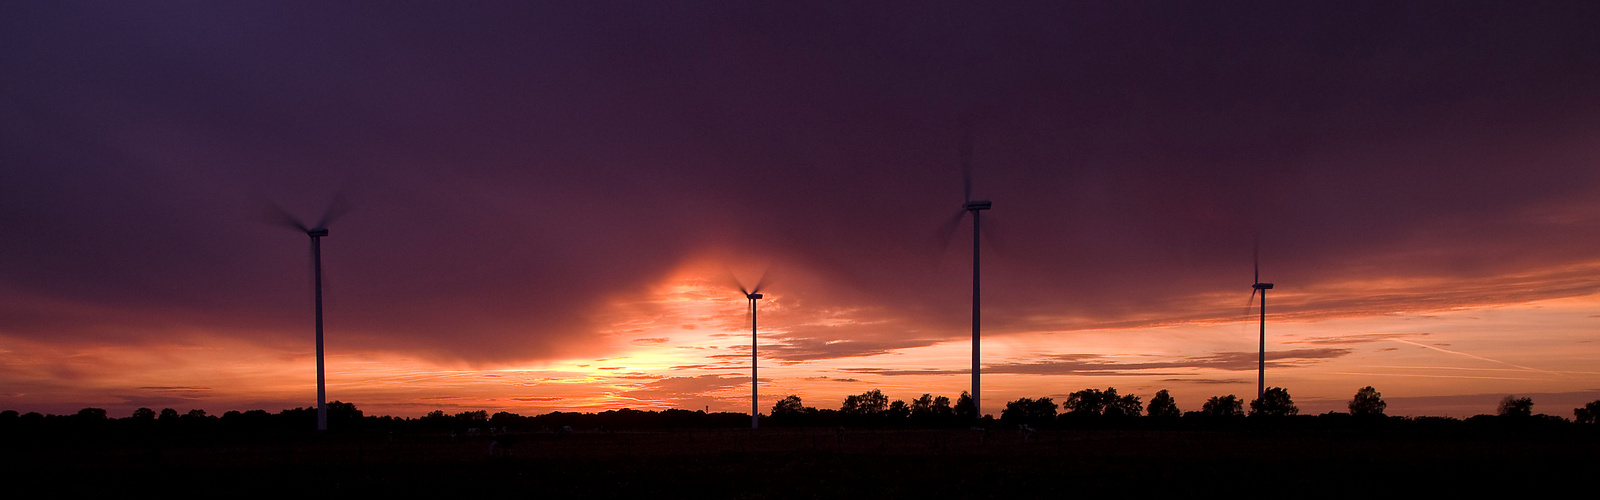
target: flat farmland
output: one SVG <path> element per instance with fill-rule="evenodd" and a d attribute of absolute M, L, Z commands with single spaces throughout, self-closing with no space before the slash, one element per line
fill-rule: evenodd
<path fill-rule="evenodd" d="M 223 435 L 61 436 L 9 436 L 0 463 L 12 487 L 37 486 L 53 492 L 101 493 L 182 489 L 220 493 L 260 490 L 289 492 L 400 493 L 470 491 L 583 497 L 700 496 L 715 498 L 851 498 L 941 495 L 956 498 L 1041 498 L 1093 493 L 1150 495 L 1159 491 L 1245 493 L 1256 489 L 1315 496 L 1364 487 L 1388 493 L 1478 492 L 1485 488 L 1515 487 L 1534 492 L 1590 477 L 1600 464 L 1600 434 L 1579 429 L 1556 432 L 1429 432 L 1257 430 L 1044 430 L 1030 435 L 1015 431 L 929 430 L 859 430 L 778 428 L 755 431 L 726 429 L 641 432 L 511 433 L 512 445 L 490 452 L 491 437 L 424 433 L 235 433 Z"/>

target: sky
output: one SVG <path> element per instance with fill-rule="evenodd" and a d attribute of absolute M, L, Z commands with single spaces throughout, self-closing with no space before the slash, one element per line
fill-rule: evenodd
<path fill-rule="evenodd" d="M 1339 412 L 1360 387 L 1376 386 L 1395 415 L 1489 414 L 1505 395 L 1533 396 L 1536 412 L 1563 416 L 1600 396 L 1600 72 L 1600 6 L 1587 2 L 1022 2 L 998 7 L 968 2 L 799 3 L 761 2 L 264 2 L 15 2 L 0 7 L 0 408 L 58 414 L 96 406 L 122 416 L 137 408 L 273 411 L 316 404 L 310 239 L 283 221 L 330 219 L 322 244 L 329 399 L 353 402 L 370 414 L 418 416 L 434 410 L 524 413 L 678 408 L 749 412 L 751 340 L 743 285 L 763 282 L 758 350 L 761 411 L 788 394 L 822 409 L 874 388 L 901 400 L 969 390 L 973 232 L 965 195 L 994 202 L 982 216 L 983 406 L 997 416 L 1005 401 L 1111 387 L 1146 400 L 1166 388 L 1186 411 L 1217 395 L 1255 396 L 1259 310 L 1250 308 L 1255 256 L 1267 293 L 1267 385 L 1287 388 L 1304 413 Z"/>

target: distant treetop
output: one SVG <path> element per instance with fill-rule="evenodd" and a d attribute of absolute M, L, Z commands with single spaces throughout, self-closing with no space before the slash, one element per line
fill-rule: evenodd
<path fill-rule="evenodd" d="M 1348 408 L 1351 414 L 1357 416 L 1383 416 L 1387 405 L 1381 398 L 1381 394 L 1373 386 L 1368 386 L 1359 390 L 1348 404 Z"/>
<path fill-rule="evenodd" d="M 1298 415 L 1298 409 L 1294 404 L 1287 390 L 1280 387 L 1270 387 L 1265 389 L 1261 397 L 1251 402 L 1251 415 L 1273 417 Z"/>
<path fill-rule="evenodd" d="M 1513 395 L 1509 395 L 1502 399 L 1497 408 L 1497 414 L 1503 417 L 1518 418 L 1531 417 L 1532 413 L 1533 401 L 1526 397 L 1518 398 Z"/>
<path fill-rule="evenodd" d="M 1181 416 L 1181 412 L 1177 406 L 1174 399 L 1167 390 L 1163 389 L 1158 392 L 1150 401 L 1147 411 L 1148 416 L 1159 418 L 1175 418 Z"/>

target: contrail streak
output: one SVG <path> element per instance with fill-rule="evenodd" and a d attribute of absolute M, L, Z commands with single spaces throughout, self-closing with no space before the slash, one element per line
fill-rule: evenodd
<path fill-rule="evenodd" d="M 1361 366 L 1373 368 L 1392 368 L 1426 370 L 1451 370 L 1474 371 L 1502 371 L 1513 372 L 1526 371 L 1522 369 L 1504 368 L 1481 368 L 1465 367 L 1443 366 L 1423 366 L 1401 365 L 1361 365 Z M 1560 371 L 1545 371 L 1551 373 L 1575 375 L 1593 375 L 1600 374 L 1600 372 L 1586 371 L 1558 370 Z"/>
<path fill-rule="evenodd" d="M 1412 374 L 1398 373 L 1371 373 L 1349 372 L 1327 372 L 1331 374 L 1342 375 L 1377 376 L 1396 377 L 1444 378 L 1447 379 L 1477 379 L 1500 380 L 1537 380 L 1528 378 L 1503 377 L 1481 376 L 1457 375 Z"/>
<path fill-rule="evenodd" d="M 1556 375 L 1556 373 L 1540 369 L 1515 364 L 1458 351 L 1454 351 L 1403 339 L 1391 338 L 1387 340 L 1426 348 L 1442 352 L 1454 354 L 1480 360 L 1498 363 L 1519 368 L 1524 370 Z"/>

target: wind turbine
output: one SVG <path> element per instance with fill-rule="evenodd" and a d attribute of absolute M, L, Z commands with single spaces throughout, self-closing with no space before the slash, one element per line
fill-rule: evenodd
<path fill-rule="evenodd" d="M 341 199 L 337 198 L 329 206 L 315 226 L 309 226 L 276 206 L 282 223 L 306 233 L 310 238 L 313 263 L 315 309 L 315 329 L 318 403 L 317 412 L 317 430 L 322 431 L 327 430 L 327 411 L 325 381 L 324 339 L 322 292 L 322 266 L 320 252 L 320 239 L 329 235 L 327 225 L 344 212 L 344 206 Z"/>
<path fill-rule="evenodd" d="M 961 213 L 956 215 L 956 223 L 969 211 L 973 217 L 973 282 L 971 396 L 976 414 L 980 419 L 983 414 L 981 410 L 980 356 L 981 318 L 980 295 L 980 212 L 991 208 L 991 202 L 987 200 L 972 200 L 972 174 L 971 161 L 972 149 L 970 133 L 963 136 L 960 152 L 964 181 L 964 202 Z"/>
<path fill-rule="evenodd" d="M 762 299 L 763 295 L 759 292 L 763 287 L 768 276 L 764 273 L 752 289 L 747 289 L 741 284 L 739 285 L 740 291 L 745 295 L 749 302 L 749 312 L 752 328 L 752 393 L 751 402 L 752 406 L 751 421 L 751 428 L 756 430 L 759 426 L 759 417 L 757 363 L 757 300 Z"/>
<path fill-rule="evenodd" d="M 1266 291 L 1274 287 L 1273 283 L 1262 283 L 1259 278 L 1259 242 L 1256 247 L 1254 259 L 1255 275 L 1255 282 L 1252 286 L 1252 292 L 1251 299 L 1254 299 L 1256 292 L 1260 292 L 1261 299 L 1260 306 L 1260 330 L 1258 364 L 1258 400 L 1264 396 L 1265 329 L 1265 301 Z"/>

